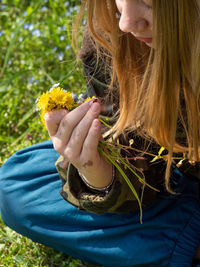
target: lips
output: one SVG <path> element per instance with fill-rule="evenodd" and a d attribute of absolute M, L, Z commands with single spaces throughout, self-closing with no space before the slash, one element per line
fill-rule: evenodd
<path fill-rule="evenodd" d="M 135 38 L 143 42 L 151 44 L 149 43 L 152 43 L 152 38 L 141 38 L 137 37 Z"/>

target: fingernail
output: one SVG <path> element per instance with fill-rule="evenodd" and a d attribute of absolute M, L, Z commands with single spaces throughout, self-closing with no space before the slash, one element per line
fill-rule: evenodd
<path fill-rule="evenodd" d="M 92 101 L 93 103 L 98 102 L 98 98 L 93 98 Z"/>
<path fill-rule="evenodd" d="M 97 98 L 93 98 L 89 100 L 90 102 L 90 106 L 94 103 L 101 103 L 101 101 Z"/>
<path fill-rule="evenodd" d="M 95 112 L 99 111 L 99 105 L 98 105 L 94 103 L 93 103 L 91 107 L 91 109 L 94 113 Z"/>

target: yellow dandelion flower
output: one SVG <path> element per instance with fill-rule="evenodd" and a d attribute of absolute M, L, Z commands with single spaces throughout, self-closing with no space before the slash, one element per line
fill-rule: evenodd
<path fill-rule="evenodd" d="M 37 106 L 39 110 L 46 110 L 48 106 L 49 98 L 49 93 L 47 90 L 47 92 L 42 94 L 38 100 Z"/>
<path fill-rule="evenodd" d="M 62 109 L 66 109 L 70 111 L 76 107 L 77 107 L 77 102 L 75 102 L 71 93 L 67 92 L 62 88 L 57 86 L 57 87 L 52 88 L 49 92 L 43 93 L 41 97 L 39 99 L 37 103 L 37 106 L 40 111 L 45 113 L 52 110 Z"/>
<path fill-rule="evenodd" d="M 40 118 L 42 122 L 42 123 L 46 128 L 45 119 L 44 121 L 44 116 L 46 112 L 46 110 L 43 110 L 40 114 Z"/>
<path fill-rule="evenodd" d="M 54 102 L 50 100 L 52 99 L 50 98 L 49 97 L 48 107 L 47 105 L 46 111 L 49 111 L 59 109 L 58 105 Z"/>
<path fill-rule="evenodd" d="M 90 97 L 87 98 L 83 101 L 86 102 L 90 100 L 92 98 Z"/>
<path fill-rule="evenodd" d="M 89 97 L 84 100 L 84 102 L 86 102 L 92 99 L 93 99 L 97 98 L 94 96 L 93 97 Z"/>
<path fill-rule="evenodd" d="M 64 107 L 65 108 L 70 111 L 75 107 L 75 102 L 73 98 L 71 93 L 66 92 L 65 95 L 65 100 L 64 98 L 65 102 Z"/>
<path fill-rule="evenodd" d="M 55 88 L 53 88 L 49 93 L 49 97 L 52 99 L 50 100 L 56 104 L 58 104 L 63 103 L 65 96 L 66 93 L 65 92 L 62 88 L 58 87 Z"/>
<path fill-rule="evenodd" d="M 53 88 L 53 90 L 49 92 L 49 106 L 50 110 L 55 109 L 59 109 L 64 108 L 70 111 L 71 110 L 73 109 L 75 102 L 73 98 L 71 93 L 65 92 L 63 88 L 59 87 L 55 87 L 57 88 Z"/>

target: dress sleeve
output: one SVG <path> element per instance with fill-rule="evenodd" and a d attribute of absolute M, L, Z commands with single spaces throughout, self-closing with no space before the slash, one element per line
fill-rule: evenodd
<path fill-rule="evenodd" d="M 63 157 L 61 155 L 56 163 L 56 167 L 62 181 L 62 188 L 60 192 L 61 196 L 67 201 L 76 207 L 81 210 L 92 212 L 98 214 L 107 213 L 105 212 L 114 213 L 125 213 L 134 211 L 139 209 L 138 202 L 133 193 L 117 169 L 115 169 L 115 173 L 113 182 L 108 189 L 103 192 L 98 190 L 93 189 L 87 186 L 82 180 L 76 168 L 71 164 L 68 165 L 67 169 L 63 168 L 65 162 Z M 137 177 L 133 175 L 126 170 L 126 174 L 129 178 L 137 193 L 142 202 L 143 207 L 150 204 L 154 202 L 156 198 L 156 192 L 139 182 Z M 135 165 L 137 165 L 138 172 L 143 169 L 147 168 L 145 160 L 138 159 L 140 160 L 136 160 Z M 140 175 L 142 173 L 137 173 Z"/>

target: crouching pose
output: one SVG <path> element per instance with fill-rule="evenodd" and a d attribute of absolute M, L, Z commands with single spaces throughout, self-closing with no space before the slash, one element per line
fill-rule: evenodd
<path fill-rule="evenodd" d="M 82 0 L 82 8 L 87 14 L 87 24 L 80 53 L 86 77 L 87 89 L 85 96 L 95 96 L 101 101 L 87 101 L 72 111 L 58 110 L 46 113 L 44 117 L 51 140 L 24 149 L 14 154 L 0 169 L 0 204 L 2 218 L 9 227 L 33 240 L 52 247 L 67 254 L 86 261 L 106 266 L 121 267 L 143 266 L 154 267 L 186 267 L 198 265 L 198 247 L 200 243 L 200 194 L 199 190 L 200 168 L 200 132 L 199 128 L 200 114 L 200 0 L 88 0 Z M 99 114 L 109 116 L 109 122 L 112 126 L 112 135 L 122 144 L 129 144 L 130 138 L 132 148 L 129 152 L 130 161 L 137 171 L 148 184 L 158 189 L 157 192 L 139 181 L 137 176 L 125 168 L 124 170 L 142 201 L 143 216 L 141 224 L 137 200 L 119 171 L 99 153 L 98 145 L 104 131 L 99 119 Z M 152 155 L 161 155 L 153 160 Z M 162 146 L 165 150 L 159 154 Z"/>

